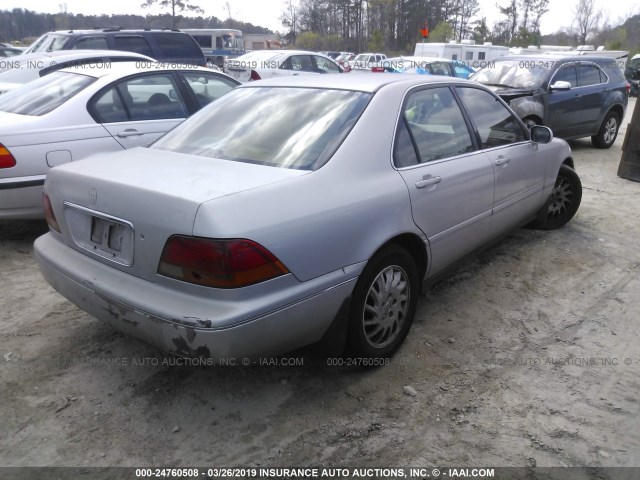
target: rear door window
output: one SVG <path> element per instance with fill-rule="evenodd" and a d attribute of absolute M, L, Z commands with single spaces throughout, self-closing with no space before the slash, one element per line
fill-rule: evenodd
<path fill-rule="evenodd" d="M 204 59 L 203 54 L 195 41 L 189 35 L 176 32 L 154 32 L 153 37 L 162 55 L 162 60 L 185 63 L 192 63 L 193 60 L 201 57 Z"/>
<path fill-rule="evenodd" d="M 114 49 L 117 50 L 128 51 L 138 53 L 152 57 L 154 57 L 152 50 L 146 39 L 142 36 L 138 35 L 116 35 L 114 38 Z"/>
<path fill-rule="evenodd" d="M 578 66 L 579 82 L 579 86 L 584 86 L 595 85 L 606 82 L 606 78 L 604 74 L 597 66 L 593 65 L 585 65 L 583 64 Z"/>
<path fill-rule="evenodd" d="M 71 48 L 75 50 L 86 49 L 98 49 L 102 50 L 109 49 L 107 39 L 103 36 L 89 36 L 85 37 L 78 38 L 73 47 Z"/>

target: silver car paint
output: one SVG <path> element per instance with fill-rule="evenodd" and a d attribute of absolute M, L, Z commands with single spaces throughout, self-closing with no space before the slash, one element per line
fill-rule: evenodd
<path fill-rule="evenodd" d="M 502 219 L 495 220 L 492 192 L 473 193 L 465 181 L 443 182 L 428 190 L 415 191 L 415 180 L 424 176 L 421 167 L 399 171 L 392 166 L 392 146 L 402 99 L 409 89 L 423 83 L 461 83 L 465 81 L 394 76 L 359 76 L 365 78 L 336 81 L 323 76 L 260 82 L 264 84 L 379 90 L 345 141 L 327 164 L 312 173 L 141 149 L 53 169 L 45 183 L 63 234 L 52 232 L 36 240 L 37 257 L 46 279 L 68 298 L 97 317 L 126 332 L 166 350 L 183 355 L 198 353 L 203 345 L 211 356 L 280 353 L 319 340 L 352 290 L 365 264 L 382 245 L 401 234 L 421 240 L 432 266 L 425 276 L 430 276 L 471 248 L 527 219 L 549 194 L 561 163 L 571 154 L 566 142 L 554 139 L 549 145 L 524 144 L 515 148 L 540 151 L 543 164 L 531 167 L 545 178 L 526 172 L 524 178 L 504 176 Z M 268 248 L 292 273 L 250 287 L 222 290 L 192 285 L 155 274 L 166 238 L 178 233 L 217 238 L 249 238 Z M 133 222 L 136 241 L 134 264 L 127 268 L 86 252 L 73 243 L 65 216 L 62 200 Z M 475 187 L 485 186 L 491 177 L 493 152 L 485 151 L 473 154 L 482 166 L 479 180 L 473 167 L 465 174 Z M 432 170 L 445 178 L 453 174 L 446 161 L 431 165 Z M 108 160 L 117 166 L 132 160 L 128 169 L 108 168 Z M 477 206 L 465 204 L 476 195 L 481 200 Z M 524 196 L 515 191 L 523 185 L 530 188 Z M 98 194 L 94 205 L 89 191 L 93 188 Z M 453 221 L 441 220 L 449 214 Z"/>

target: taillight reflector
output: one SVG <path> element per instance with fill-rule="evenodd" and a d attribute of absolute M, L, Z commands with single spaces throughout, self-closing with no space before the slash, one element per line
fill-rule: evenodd
<path fill-rule="evenodd" d="M 1 144 L 0 145 L 0 168 L 8 168 L 15 167 L 16 163 L 15 159 L 8 149 Z"/>
<path fill-rule="evenodd" d="M 55 216 L 49 196 L 43 191 L 43 201 L 45 214 L 45 218 L 50 228 L 61 234 L 61 230 Z"/>
<path fill-rule="evenodd" d="M 289 273 L 288 269 L 272 254 L 262 246 L 250 240 L 244 239 L 213 239 L 179 236 L 171 236 L 165 245 L 157 272 L 161 275 L 200 285 L 218 288 L 238 288 L 262 282 Z"/>
<path fill-rule="evenodd" d="M 260 80 L 261 78 L 259 74 L 254 70 L 251 70 L 251 74 L 249 80 L 251 81 Z"/>

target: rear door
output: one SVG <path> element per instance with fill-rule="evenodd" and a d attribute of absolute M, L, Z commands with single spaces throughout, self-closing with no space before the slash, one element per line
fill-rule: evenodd
<path fill-rule="evenodd" d="M 578 90 L 580 94 L 580 116 L 579 133 L 591 133 L 595 134 L 599 129 L 601 116 L 605 116 L 603 110 L 607 94 L 612 88 L 607 85 L 607 77 L 603 71 L 595 64 L 590 62 L 579 62 L 577 66 L 578 76 Z"/>
<path fill-rule="evenodd" d="M 159 73 L 130 76 L 123 79 L 98 92 L 90 102 L 89 107 L 91 115 L 125 148 L 147 145 L 180 123 L 190 114 L 183 95 L 179 88 L 173 75 L 169 72 L 157 72 Z"/>
<path fill-rule="evenodd" d="M 280 76 L 284 75 L 287 76 L 291 75 L 295 76 L 300 75 L 305 75 L 317 73 L 313 62 L 310 55 L 292 55 L 284 61 L 277 71 L 276 75 Z"/>
<path fill-rule="evenodd" d="M 430 274 L 436 273 L 480 244 L 488 237 L 494 192 L 494 174 L 491 162 L 484 153 L 475 149 L 469 127 L 449 86 L 414 90 L 408 94 L 399 123 L 394 146 L 394 163 L 407 186 L 411 199 L 412 213 L 415 222 L 428 238 L 431 252 Z"/>

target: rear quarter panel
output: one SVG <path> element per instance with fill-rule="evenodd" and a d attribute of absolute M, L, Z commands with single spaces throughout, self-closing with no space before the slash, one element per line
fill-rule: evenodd
<path fill-rule="evenodd" d="M 385 87 L 385 92 L 375 94 L 364 114 L 329 162 L 316 171 L 280 184 L 267 186 L 217 199 L 202 205 L 197 216 L 193 231 L 196 236 L 228 238 L 249 238 L 265 246 L 284 263 L 299 280 L 304 281 L 369 259 L 381 245 L 396 235 L 406 233 L 422 234 L 413 221 L 407 187 L 398 173 L 392 166 L 391 149 L 400 104 L 405 87 L 392 86 Z"/>

